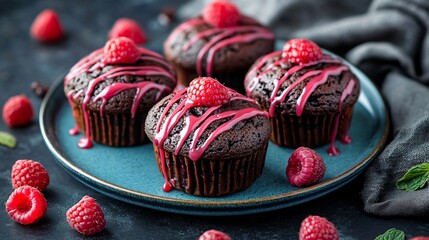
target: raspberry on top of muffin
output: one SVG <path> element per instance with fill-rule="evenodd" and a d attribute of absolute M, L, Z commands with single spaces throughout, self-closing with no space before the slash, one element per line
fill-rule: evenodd
<path fill-rule="evenodd" d="M 225 0 L 214 0 L 207 5 L 203 10 L 200 16 L 187 20 L 181 24 L 169 35 L 164 44 L 164 52 L 167 59 L 177 69 L 179 82 L 185 86 L 189 85 L 190 81 L 199 76 L 215 77 L 222 83 L 240 92 L 244 92 L 243 85 L 243 80 L 246 72 L 256 59 L 274 50 L 274 34 L 267 28 L 258 23 L 257 21 L 249 17 L 242 15 L 238 9 L 232 2 Z"/>
<path fill-rule="evenodd" d="M 148 110 L 160 99 L 173 91 L 177 82 L 172 67 L 158 54 L 142 47 L 138 47 L 131 39 L 124 37 L 110 39 L 104 47 L 93 52 L 74 65 L 64 79 L 64 91 L 72 108 L 72 112 L 77 125 L 69 132 L 73 135 L 77 134 L 80 129 L 85 136 L 79 140 L 78 146 L 82 148 L 88 148 L 92 146 L 92 140 L 111 146 L 128 146 L 140 144 L 146 139 L 143 125 Z"/>
<path fill-rule="evenodd" d="M 273 128 L 271 140 L 280 146 L 295 147 L 303 146 L 312 147 L 330 143 L 328 151 L 329 155 L 338 155 L 339 151 L 334 144 L 337 137 L 344 143 L 350 143 L 351 139 L 348 132 L 354 105 L 359 97 L 360 87 L 358 79 L 342 61 L 328 54 L 324 54 L 318 45 L 307 39 L 293 39 L 285 43 L 284 49 L 266 55 L 257 60 L 246 75 L 245 82 L 246 94 L 260 103 L 263 108 L 269 112 Z"/>

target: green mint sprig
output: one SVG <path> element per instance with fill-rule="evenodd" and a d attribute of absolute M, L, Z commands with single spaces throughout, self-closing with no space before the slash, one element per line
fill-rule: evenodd
<path fill-rule="evenodd" d="M 395 229 L 396 228 L 391 228 L 381 235 L 378 236 L 374 239 L 377 240 L 405 240 L 405 234 L 403 231 Z"/>
<path fill-rule="evenodd" d="M 423 163 L 414 166 L 406 172 L 404 176 L 396 182 L 397 189 L 409 191 L 414 191 L 416 190 L 424 187 L 426 183 L 429 179 L 429 163 Z"/>

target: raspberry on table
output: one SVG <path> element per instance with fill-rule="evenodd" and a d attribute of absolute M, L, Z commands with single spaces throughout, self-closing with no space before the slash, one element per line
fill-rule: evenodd
<path fill-rule="evenodd" d="M 291 184 L 297 186 L 307 186 L 315 183 L 321 179 L 324 175 L 326 168 L 324 163 L 322 157 L 313 150 L 309 148 L 305 147 L 298 147 L 292 154 L 288 161 L 288 164 L 286 168 L 286 174 Z"/>
<path fill-rule="evenodd" d="M 63 29 L 59 18 L 57 14 L 54 10 L 50 9 L 46 9 L 40 13 L 35 19 L 32 25 L 30 30 L 31 36 L 37 40 L 44 42 L 54 42 L 60 40 L 64 35 Z"/>
<path fill-rule="evenodd" d="M 418 237 L 414 237 L 409 240 L 429 240 L 429 236 L 416 236 Z"/>
<path fill-rule="evenodd" d="M 317 61 L 321 59 L 323 55 L 321 48 L 317 44 L 310 40 L 306 39 L 294 39 L 287 41 L 283 48 L 283 52 L 282 56 L 292 63 L 297 64 L 304 64 Z"/>
<path fill-rule="evenodd" d="M 44 191 L 47 187 L 49 183 L 49 176 L 43 165 L 37 162 L 30 160 L 17 160 L 12 168 L 11 175 L 11 179 L 14 190 L 19 187 L 27 185 L 36 188 L 40 191 Z"/>
<path fill-rule="evenodd" d="M 109 33 L 108 38 L 111 39 L 121 37 L 126 37 L 134 41 L 135 44 L 142 44 L 146 42 L 147 38 L 144 32 L 140 26 L 135 20 L 128 18 L 119 18 L 114 24 L 112 28 Z"/>
<path fill-rule="evenodd" d="M 216 80 L 210 77 L 200 77 L 191 81 L 189 86 L 187 90 L 188 95 L 188 99 L 196 106 L 206 106 L 208 107 L 221 105 L 227 103 L 230 99 L 230 95 L 228 89 L 223 85 Z"/>
<path fill-rule="evenodd" d="M 42 193 L 37 189 L 33 187 L 29 186 L 23 186 L 14 190 L 6 202 L 6 211 L 11 218 L 17 222 L 25 225 L 32 224 L 36 222 L 46 214 L 47 208 L 47 202 Z"/>
<path fill-rule="evenodd" d="M 203 10 L 202 14 L 204 21 L 215 27 L 221 28 L 232 27 L 237 25 L 240 18 L 240 13 L 236 5 L 231 2 L 227 0 L 214 0 L 207 5 Z"/>
<path fill-rule="evenodd" d="M 200 240 L 231 240 L 231 237 L 225 233 L 222 232 L 217 230 L 209 230 L 205 232 L 197 239 Z"/>
<path fill-rule="evenodd" d="M 140 51 L 134 42 L 130 39 L 126 37 L 117 37 L 119 38 L 114 38 L 110 40 L 105 44 L 104 49 L 105 56 L 104 61 L 105 64 L 129 64 L 137 62 L 141 55 Z"/>
<path fill-rule="evenodd" d="M 24 95 L 18 95 L 12 97 L 7 100 L 3 107 L 2 113 L 3 121 L 10 127 L 17 127 L 26 125 L 32 122 L 34 114 L 33 108 L 29 99 Z"/>
<path fill-rule="evenodd" d="M 84 196 L 81 200 L 69 209 L 66 214 L 67 220 L 71 227 L 76 230 L 80 233 L 86 235 L 90 235 L 95 234 L 102 231 L 106 224 L 103 211 L 95 200 L 89 196 Z"/>
<path fill-rule="evenodd" d="M 339 236 L 338 232 L 333 223 L 332 223 L 325 218 L 318 216 L 309 216 L 302 221 L 299 234 L 299 240 L 338 240 Z"/>

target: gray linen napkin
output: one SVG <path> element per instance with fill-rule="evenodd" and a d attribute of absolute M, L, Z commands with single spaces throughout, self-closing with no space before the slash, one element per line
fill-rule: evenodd
<path fill-rule="evenodd" d="M 380 88 L 390 111 L 392 126 L 392 135 L 384 150 L 371 164 L 365 172 L 362 193 L 365 210 L 372 214 L 384 216 L 429 216 L 429 186 L 417 191 L 411 192 L 396 189 L 395 183 L 408 169 L 417 164 L 429 161 L 429 103 L 427 99 L 429 95 L 429 44 L 429 0 L 377 0 L 373 1 L 339 0 L 234 0 L 242 12 L 255 18 L 271 28 L 279 39 L 287 39 L 299 37 L 312 39 L 322 47 L 341 55 L 364 71 Z M 208 1 L 194 0 L 180 9 L 179 15 L 184 18 L 196 15 Z"/>

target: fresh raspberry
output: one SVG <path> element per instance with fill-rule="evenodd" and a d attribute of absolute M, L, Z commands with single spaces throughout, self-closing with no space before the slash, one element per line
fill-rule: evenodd
<path fill-rule="evenodd" d="M 222 28 L 228 27 L 232 27 L 237 25 L 240 18 L 240 13 L 238 9 L 232 2 L 225 0 L 214 0 L 206 6 L 203 10 L 202 14 L 204 21 L 215 27 Z"/>
<path fill-rule="evenodd" d="M 283 52 L 282 56 L 292 63 L 297 64 L 303 64 L 320 60 L 323 56 L 321 48 L 315 43 L 310 40 L 306 39 L 292 39 L 287 42 L 283 48 Z"/>
<path fill-rule="evenodd" d="M 325 172 L 326 168 L 321 156 L 313 150 L 309 148 L 303 147 L 298 147 L 293 153 L 289 159 L 288 164 L 286 170 L 286 174 L 291 184 L 297 186 L 307 186 L 317 182 L 322 178 Z"/>
<path fill-rule="evenodd" d="M 414 237 L 409 240 L 429 240 L 429 237 L 423 236 L 417 236 L 419 237 Z"/>
<path fill-rule="evenodd" d="M 229 102 L 230 96 L 228 89 L 223 85 L 216 80 L 210 77 L 200 77 L 193 80 L 190 84 L 187 90 L 189 100 L 196 106 L 216 106 L 224 104 Z"/>
<path fill-rule="evenodd" d="M 32 37 L 40 41 L 47 42 L 54 42 L 59 40 L 64 36 L 63 30 L 59 18 L 57 14 L 54 10 L 50 9 L 46 9 L 40 13 L 35 19 L 31 27 L 30 32 Z"/>
<path fill-rule="evenodd" d="M 332 223 L 325 218 L 318 216 L 310 216 L 302 221 L 299 234 L 299 240 L 338 240 L 339 236 L 338 232 L 333 223 Z"/>
<path fill-rule="evenodd" d="M 90 235 L 95 234 L 103 230 L 106 224 L 104 217 L 103 211 L 94 199 L 88 196 L 84 196 L 80 201 L 69 209 L 66 214 L 67 220 L 72 228 L 76 229 L 80 233 L 86 235 Z"/>
<path fill-rule="evenodd" d="M 13 220 L 20 223 L 25 225 L 34 223 L 44 216 L 44 215 L 47 210 L 47 202 L 42 193 L 37 189 L 33 187 L 29 186 L 23 186 L 14 190 L 14 191 L 9 197 L 6 203 L 6 211 Z"/>
<path fill-rule="evenodd" d="M 37 188 L 40 192 L 46 189 L 49 183 L 49 176 L 47 172 L 43 166 L 38 162 L 30 160 L 19 160 L 15 162 L 12 168 L 11 177 L 13 188 L 15 189 L 19 187 L 26 185 Z"/>
<path fill-rule="evenodd" d="M 200 240 L 231 240 L 231 237 L 225 233 L 215 230 L 209 230 L 205 232 L 197 239 Z"/>
<path fill-rule="evenodd" d="M 128 64 L 135 63 L 140 57 L 140 52 L 138 48 L 132 40 L 126 37 L 118 37 L 120 38 L 115 38 L 108 41 L 105 46 L 104 49 L 105 56 L 104 61 L 105 64 Z"/>
<path fill-rule="evenodd" d="M 9 98 L 3 107 L 3 112 L 2 110 L 3 117 L 3 121 L 10 127 L 16 127 L 25 125 L 29 123 L 33 120 L 33 114 L 34 116 L 33 108 L 30 101 L 26 96 L 22 95 L 17 95 Z"/>
<path fill-rule="evenodd" d="M 146 42 L 147 40 L 146 36 L 144 32 L 137 22 L 132 19 L 126 18 L 119 18 L 114 24 L 110 32 L 109 33 L 108 38 L 111 39 L 121 37 L 127 37 L 132 40 L 133 40 L 135 44 L 141 44 Z"/>

